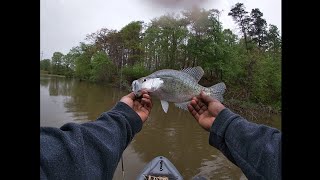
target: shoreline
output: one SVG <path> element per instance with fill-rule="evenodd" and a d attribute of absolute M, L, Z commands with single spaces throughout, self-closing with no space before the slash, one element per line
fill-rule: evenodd
<path fill-rule="evenodd" d="M 232 109 L 236 112 L 243 114 L 250 114 L 250 115 L 255 117 L 259 117 L 260 114 L 277 115 L 281 115 L 281 110 L 278 110 L 270 105 L 260 104 L 252 102 L 239 99 L 231 98 L 225 98 L 225 100 L 223 103 L 226 107 Z M 70 78 L 65 76 L 61 75 L 52 74 L 44 73 L 40 73 L 41 76 L 61 77 L 66 78 Z M 119 81 L 118 83 L 112 82 L 107 83 L 107 84 L 108 85 L 112 87 L 119 87 Z M 121 90 L 129 90 L 130 92 L 130 85 L 126 84 L 123 84 Z M 106 85 L 104 82 L 91 82 L 87 80 L 82 80 L 81 81 L 85 81 L 102 85 Z M 80 80 L 80 79 L 75 78 L 71 77 L 73 79 Z"/>

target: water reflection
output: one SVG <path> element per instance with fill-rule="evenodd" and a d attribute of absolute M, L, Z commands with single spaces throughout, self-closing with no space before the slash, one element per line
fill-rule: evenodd
<path fill-rule="evenodd" d="M 142 131 L 138 133 L 126 150 L 123 155 L 126 178 L 134 179 L 148 162 L 157 156 L 161 155 L 167 157 L 178 169 L 185 179 L 190 179 L 196 175 L 200 175 L 210 179 L 243 179 L 244 177 L 240 169 L 227 160 L 221 152 L 209 145 L 208 140 L 209 133 L 202 129 L 188 112 L 179 109 L 170 104 L 168 113 L 164 113 L 158 99 L 153 99 L 154 107 L 148 120 L 144 125 Z M 81 123 L 95 120 L 103 112 L 111 109 L 120 98 L 129 92 L 118 91 L 120 90 L 107 86 L 58 77 L 45 76 L 40 78 L 40 85 L 41 107 L 40 112 L 41 126 L 46 126 L 59 127 L 66 123 L 71 122 Z M 281 123 L 279 116 L 258 120 L 257 123 L 264 123 L 279 128 Z M 121 164 L 120 162 L 114 176 L 114 179 L 122 179 Z"/>
<path fill-rule="evenodd" d="M 40 76 L 40 87 L 43 87 L 47 88 L 49 84 L 49 82 L 51 78 L 49 77 L 44 76 Z"/>
<path fill-rule="evenodd" d="M 77 80 L 62 78 L 64 77 L 40 77 L 40 88 L 41 110 L 47 113 L 41 113 L 41 125 L 58 127 L 64 124 L 60 123 L 50 123 L 54 119 L 60 118 L 59 122 L 74 122 L 79 121 L 81 122 L 94 120 L 103 112 L 109 109 L 118 101 L 119 97 L 124 94 L 116 91 L 109 87 L 86 82 L 81 82 Z"/>

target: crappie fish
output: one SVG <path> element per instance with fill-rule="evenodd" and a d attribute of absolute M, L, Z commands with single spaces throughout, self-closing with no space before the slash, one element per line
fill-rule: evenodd
<path fill-rule="evenodd" d="M 167 113 L 169 106 L 168 102 L 172 102 L 178 107 L 182 109 L 187 110 L 187 106 L 191 101 L 192 97 L 199 95 L 202 90 L 204 93 L 222 102 L 223 100 L 223 95 L 225 91 L 226 87 L 223 82 L 216 84 L 210 87 L 204 87 L 198 84 L 204 73 L 203 69 L 199 66 L 197 67 L 192 67 L 181 70 L 165 69 L 157 71 L 147 76 L 133 81 L 132 84 L 132 90 L 136 96 L 141 96 L 141 90 L 145 90 L 149 92 L 149 94 L 156 97 L 160 99 L 162 107 L 165 113 Z"/>

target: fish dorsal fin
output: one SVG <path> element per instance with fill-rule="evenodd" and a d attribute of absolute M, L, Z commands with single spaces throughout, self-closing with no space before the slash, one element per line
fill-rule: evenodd
<path fill-rule="evenodd" d="M 169 104 L 167 101 L 161 100 L 161 104 L 164 111 L 166 114 L 168 112 Z"/>
<path fill-rule="evenodd" d="M 189 67 L 182 70 L 181 71 L 186 73 L 193 77 L 196 81 L 197 82 L 199 82 L 202 77 L 204 74 L 204 70 L 199 66 L 195 67 Z"/>

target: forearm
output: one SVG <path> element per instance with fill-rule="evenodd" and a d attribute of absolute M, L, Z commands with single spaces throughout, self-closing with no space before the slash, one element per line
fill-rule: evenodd
<path fill-rule="evenodd" d="M 49 178 L 51 177 L 55 179 L 60 177 L 67 178 L 75 178 L 79 179 L 90 178 L 100 178 L 111 179 L 116 168 L 122 153 L 130 142 L 136 133 L 140 131 L 142 127 L 142 122 L 139 116 L 128 106 L 124 103 L 120 102 L 111 110 L 104 113 L 95 121 L 82 124 L 69 123 L 59 128 L 40 128 L 40 166 L 42 173 Z"/>
<path fill-rule="evenodd" d="M 281 179 L 281 133 L 276 129 L 270 127 L 249 122 L 240 116 L 232 112 L 228 109 L 225 109 L 219 113 L 210 130 L 209 143 L 223 152 L 227 158 L 241 168 L 244 173 L 249 179 L 254 178 Z"/>

